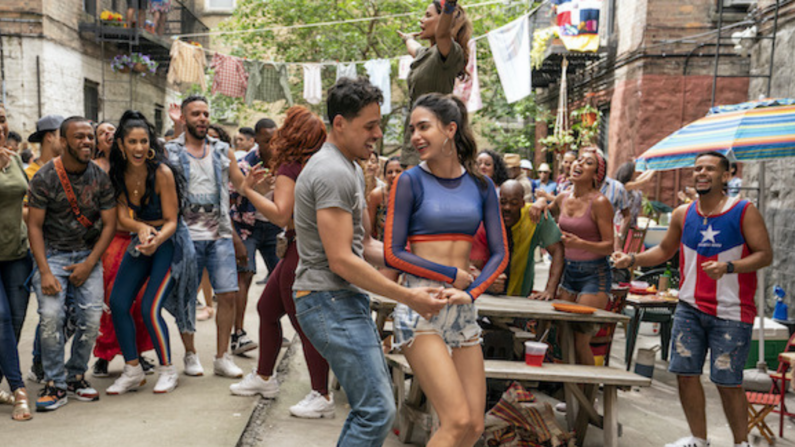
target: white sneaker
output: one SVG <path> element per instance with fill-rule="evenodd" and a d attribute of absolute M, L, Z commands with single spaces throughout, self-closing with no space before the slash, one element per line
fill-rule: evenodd
<path fill-rule="evenodd" d="M 710 444 L 708 440 L 701 439 L 691 436 L 689 437 L 682 438 L 673 443 L 667 444 L 666 443 L 665 447 L 708 447 Z"/>
<path fill-rule="evenodd" d="M 243 371 L 234 363 L 230 354 L 226 351 L 221 358 L 215 358 L 213 363 L 215 375 L 232 378 L 238 378 L 243 377 Z"/>
<path fill-rule="evenodd" d="M 230 390 L 233 395 L 244 396 L 252 396 L 259 394 L 265 398 L 274 398 L 278 396 L 279 392 L 279 384 L 275 376 L 271 376 L 267 381 L 257 374 L 256 369 L 244 377 L 242 381 L 234 384 L 230 385 Z"/>
<path fill-rule="evenodd" d="M 152 392 L 159 394 L 172 392 L 177 387 L 178 383 L 178 374 L 175 366 L 173 364 L 168 366 L 160 366 L 156 369 L 159 375 L 158 380 Z"/>
<path fill-rule="evenodd" d="M 133 366 L 125 363 L 122 374 L 111 386 L 106 389 L 106 394 L 111 395 L 118 395 L 123 394 L 129 391 L 133 391 L 146 383 L 145 374 L 141 365 Z"/>
<path fill-rule="evenodd" d="M 558 402 L 555 406 L 555 410 L 562 413 L 566 413 L 567 409 L 567 405 L 566 402 Z"/>
<path fill-rule="evenodd" d="M 189 376 L 203 376 L 204 372 L 203 368 L 199 360 L 198 354 L 193 352 L 186 352 L 184 359 L 184 373 Z"/>
<path fill-rule="evenodd" d="M 329 393 L 329 400 L 316 391 L 313 390 L 301 401 L 290 408 L 290 413 L 295 417 L 312 419 L 327 418 L 335 418 L 335 406 L 333 396 Z"/>

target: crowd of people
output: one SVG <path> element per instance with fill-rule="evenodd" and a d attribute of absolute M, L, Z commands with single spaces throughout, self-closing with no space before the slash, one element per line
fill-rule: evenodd
<path fill-rule="evenodd" d="M 328 381 L 332 368 L 352 406 L 339 445 L 381 445 L 391 426 L 396 410 L 381 342 L 370 314 L 368 291 L 396 300 L 393 348 L 403 353 L 441 422 L 428 445 L 473 445 L 482 434 L 486 392 L 481 330 L 474 301 L 484 293 L 548 300 L 558 298 L 602 309 L 609 307 L 614 269 L 661 264 L 684 246 L 680 300 L 673 336 L 677 343 L 670 369 L 679 376 L 680 395 L 693 437 L 671 445 L 706 445 L 702 390 L 698 379 L 708 348 L 714 357 L 731 352 L 730 368 L 713 367 L 711 378 L 718 385 L 737 445 L 747 442 L 739 389 L 754 314 L 755 271 L 770 263 L 772 252 L 760 213 L 747 201 L 723 195 L 731 174 L 727 159 L 717 152 L 699 155 L 693 177 L 698 200 L 676 210 L 664 242 L 643 254 L 622 254 L 623 242 L 641 212 L 641 190 L 654 174 L 636 174 L 633 163 L 623 164 L 610 179 L 605 155 L 596 147 L 586 147 L 537 166 L 517 154 L 478 150 L 465 105 L 450 93 L 456 77 L 463 77 L 471 26 L 459 4 L 451 0 L 429 4 L 418 35 L 401 34 L 415 59 L 408 82 L 412 102 L 401 156 L 379 159 L 382 92 L 365 79 L 340 78 L 327 92 L 325 120 L 302 106 L 291 106 L 280 126 L 266 117 L 230 136 L 212 120 L 207 99 L 193 94 L 168 111 L 176 126 L 162 140 L 143 113 L 127 110 L 117 122 L 93 123 L 82 117 L 43 116 L 28 141 L 39 145 L 38 157 L 25 161 L 18 152 L 19 135 L 9 131 L 5 109 L 0 107 L 0 325 L 0 369 L 12 392 L 0 391 L 0 403 L 13 404 L 12 417 L 19 421 L 32 418 L 30 399 L 20 370 L 18 342 L 32 290 L 37 298 L 39 312 L 29 379 L 43 384 L 35 404 L 36 411 L 53 411 L 68 403 L 68 395 L 83 401 L 98 401 L 101 395 L 86 378 L 93 351 L 93 377 L 109 377 L 109 361 L 121 353 L 124 370 L 104 393 L 117 396 L 145 386 L 146 374 L 158 373 L 153 393 L 173 393 L 180 380 L 162 308 L 174 317 L 183 349 L 182 373 L 191 377 L 205 374 L 194 343 L 197 314 L 215 319 L 217 335 L 213 374 L 242 380 L 229 386 L 233 395 L 275 398 L 280 393 L 274 365 L 283 342 L 281 319 L 286 314 L 301 340 L 313 390 L 289 411 L 302 418 L 333 417 L 335 405 Z M 243 317 L 260 252 L 269 274 L 257 307 L 260 323 L 258 341 L 248 338 Z M 582 324 L 575 327 L 575 354 L 579 364 L 594 365 L 590 342 L 598 327 Z M 533 288 L 538 251 L 549 260 L 549 276 L 543 291 Z M 232 356 L 258 349 L 257 369 L 245 375 Z M 720 232 L 731 239 L 728 250 L 714 239 Z M 155 350 L 156 366 L 141 353 Z M 72 342 L 68 361 L 63 350 L 70 337 Z M 197 310 L 198 290 L 206 302 Z M 430 41 L 430 47 L 421 46 L 414 37 Z"/>

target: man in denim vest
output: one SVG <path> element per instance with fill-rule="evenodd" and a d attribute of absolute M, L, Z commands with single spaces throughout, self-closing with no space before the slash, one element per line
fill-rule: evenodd
<path fill-rule="evenodd" d="M 171 161 L 181 167 L 188 182 L 187 193 L 188 202 L 183 214 L 196 250 L 197 265 L 199 274 L 206 268 L 218 301 L 217 330 L 217 351 L 214 362 L 214 371 L 216 375 L 233 378 L 242 377 L 243 373 L 234 363 L 228 349 L 235 313 L 235 299 L 238 287 L 235 253 L 233 242 L 233 230 L 230 215 L 229 180 L 240 191 L 244 177 L 239 168 L 232 149 L 226 143 L 208 136 L 207 131 L 210 123 L 208 102 L 203 96 L 190 95 L 182 103 L 180 120 L 185 129 L 184 133 L 166 145 Z M 185 363 L 185 374 L 193 376 L 203 376 L 203 370 L 196 353 L 192 334 L 181 334 L 186 348 Z"/>

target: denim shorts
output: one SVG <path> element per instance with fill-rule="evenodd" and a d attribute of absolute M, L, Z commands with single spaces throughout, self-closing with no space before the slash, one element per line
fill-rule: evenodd
<path fill-rule="evenodd" d="M 593 294 L 604 293 L 610 296 L 612 284 L 612 274 L 607 257 L 589 261 L 579 261 L 565 260 L 565 268 L 563 278 L 560 287 L 572 294 L 578 296 L 584 294 Z"/>
<path fill-rule="evenodd" d="M 215 293 L 218 294 L 238 291 L 237 271 L 235 254 L 233 242 L 231 238 L 223 238 L 215 240 L 194 241 L 198 271 L 200 276 L 205 267 L 207 269 L 212 287 Z"/>
<path fill-rule="evenodd" d="M 731 387 L 740 386 L 743 381 L 743 370 L 751 347 L 752 325 L 744 322 L 721 319 L 707 314 L 684 302 L 679 302 L 675 313 L 671 339 L 673 347 L 668 371 L 678 375 L 689 376 L 701 376 L 708 348 L 710 352 L 710 380 L 717 385 Z"/>
<path fill-rule="evenodd" d="M 482 341 L 482 331 L 477 321 L 477 310 L 474 303 L 459 305 L 446 305 L 438 314 L 427 320 L 405 304 L 397 303 L 393 314 L 394 340 L 394 345 L 397 349 L 406 344 L 410 346 L 416 336 L 424 334 L 438 334 L 449 348 L 458 348 L 479 345 Z M 447 284 L 408 274 L 404 274 L 405 287 L 451 287 Z"/>

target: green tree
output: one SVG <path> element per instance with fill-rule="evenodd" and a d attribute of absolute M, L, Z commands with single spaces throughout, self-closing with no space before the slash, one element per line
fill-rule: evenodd
<path fill-rule="evenodd" d="M 222 40 L 236 56 L 254 59 L 293 62 L 344 62 L 393 57 L 406 54 L 405 47 L 396 31 L 419 31 L 418 22 L 430 2 L 426 0 L 239 0 L 234 14 L 219 26 L 220 30 L 233 32 L 223 36 Z M 523 116 L 534 111 L 531 99 L 509 106 L 505 101 L 487 43 L 484 39 L 478 42 L 478 59 L 484 103 L 481 119 L 490 122 L 518 113 Z M 474 36 L 479 36 L 511 21 L 526 11 L 528 1 L 514 1 L 508 6 L 501 0 L 488 5 L 467 7 L 467 3 L 484 3 L 477 0 L 461 1 L 474 25 Z M 382 118 L 386 142 L 401 141 L 403 119 L 407 110 L 407 86 L 405 81 L 397 80 L 397 60 L 393 60 L 392 112 Z M 532 131 L 511 129 L 496 133 L 488 140 L 498 149 L 532 146 Z M 304 103 L 302 96 L 302 73 L 299 66 L 292 66 L 291 71 L 293 99 L 323 116 L 325 109 L 324 103 L 313 106 Z M 326 66 L 322 72 L 323 88 L 328 88 L 334 83 L 336 72 L 334 66 Z M 223 106 L 235 109 L 229 116 L 244 113 L 245 108 L 239 100 Z M 304 25 L 345 20 L 361 20 L 353 22 L 328 26 L 300 27 Z M 289 26 L 295 28 L 248 32 L 239 32 Z M 364 66 L 358 65 L 359 75 L 365 75 Z"/>

